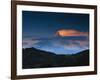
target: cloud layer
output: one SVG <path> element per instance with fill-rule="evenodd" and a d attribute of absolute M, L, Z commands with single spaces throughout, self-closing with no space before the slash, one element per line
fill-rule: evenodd
<path fill-rule="evenodd" d="M 70 36 L 66 37 L 53 37 L 49 39 L 50 38 L 28 38 L 23 40 L 23 48 L 32 47 L 33 47 L 43 50 L 53 52 L 59 54 L 68 54 L 77 53 L 78 52 L 89 48 L 89 42 L 87 38 L 83 36 L 76 36 L 78 37 L 74 36 L 76 37 Z"/>

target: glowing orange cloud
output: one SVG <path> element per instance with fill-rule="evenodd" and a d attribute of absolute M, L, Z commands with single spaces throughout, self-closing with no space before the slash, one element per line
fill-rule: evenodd
<path fill-rule="evenodd" d="M 70 36 L 88 36 L 88 32 L 81 32 L 77 30 L 75 30 L 67 29 L 69 30 L 65 29 L 61 29 L 63 30 L 58 30 L 56 33 L 57 36 L 63 36 L 61 37 Z"/>

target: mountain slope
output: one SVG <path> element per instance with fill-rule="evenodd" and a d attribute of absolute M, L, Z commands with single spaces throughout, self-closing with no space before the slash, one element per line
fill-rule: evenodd
<path fill-rule="evenodd" d="M 33 48 L 25 48 L 27 49 L 23 49 L 22 60 L 23 65 L 23 69 L 30 68 L 38 68 L 53 67 L 62 67 L 67 66 L 65 67 L 72 66 L 84 66 L 89 65 L 89 50 L 86 50 L 76 54 L 70 55 L 58 55 L 54 53 L 41 50 Z"/>

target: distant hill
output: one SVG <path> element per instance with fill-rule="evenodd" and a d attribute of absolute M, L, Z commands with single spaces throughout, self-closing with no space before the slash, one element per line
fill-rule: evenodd
<path fill-rule="evenodd" d="M 30 68 L 39 68 L 54 67 L 63 67 L 67 66 L 65 67 L 72 66 L 84 66 L 89 65 L 89 50 L 87 50 L 80 52 L 76 54 L 73 54 L 69 55 L 71 54 L 62 55 L 58 55 L 54 53 L 41 50 L 37 49 L 32 47 L 33 48 L 27 48 L 22 50 L 23 52 L 22 57 L 23 69 Z"/>

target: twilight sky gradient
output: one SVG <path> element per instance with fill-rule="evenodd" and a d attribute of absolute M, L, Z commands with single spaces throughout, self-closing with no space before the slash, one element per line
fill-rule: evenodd
<path fill-rule="evenodd" d="M 69 13 L 47 12 L 28 11 L 22 11 L 22 43 L 23 48 L 35 47 L 35 48 L 47 51 L 53 52 L 57 54 L 73 54 L 79 52 L 83 50 L 89 49 L 89 14 L 85 14 Z"/>

